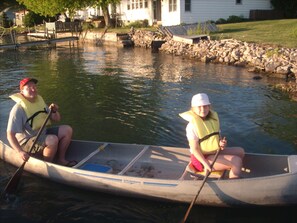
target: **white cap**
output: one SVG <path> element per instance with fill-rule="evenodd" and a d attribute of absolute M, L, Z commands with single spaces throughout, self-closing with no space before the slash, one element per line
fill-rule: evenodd
<path fill-rule="evenodd" d="M 211 103 L 210 104 L 209 99 L 207 95 L 208 94 L 202 93 L 201 93 L 194 95 L 192 98 L 191 105 L 192 107 L 201 106 L 210 105 Z"/>

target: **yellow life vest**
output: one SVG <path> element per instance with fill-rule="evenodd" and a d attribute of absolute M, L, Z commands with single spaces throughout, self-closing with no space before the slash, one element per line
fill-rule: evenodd
<path fill-rule="evenodd" d="M 43 99 L 40 95 L 37 95 L 37 97 L 34 103 L 28 101 L 21 93 L 17 93 L 10 96 L 9 97 L 17 103 L 21 105 L 25 112 L 27 117 L 27 121 L 30 125 L 33 130 L 38 130 L 43 124 L 47 116 L 46 112 L 47 114 L 46 108 L 47 106 Z M 47 121 L 47 125 L 51 124 Z"/>
<path fill-rule="evenodd" d="M 218 115 L 215 111 L 210 110 L 210 112 L 207 118 L 203 119 L 196 114 L 192 111 L 191 110 L 186 112 L 179 114 L 181 117 L 187 121 L 192 123 L 198 135 L 200 146 L 203 154 L 207 154 L 212 153 L 218 149 L 219 149 L 219 133 L 220 127 Z"/>

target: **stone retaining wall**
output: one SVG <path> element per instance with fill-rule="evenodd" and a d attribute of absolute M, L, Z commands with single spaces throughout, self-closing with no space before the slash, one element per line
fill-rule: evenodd
<path fill-rule="evenodd" d="M 190 44 L 179 42 L 167 38 L 156 33 L 138 30 L 131 34 L 135 46 L 146 47 L 146 48 L 150 47 L 153 40 L 167 40 L 167 42 L 163 44 L 159 50 L 171 54 L 179 56 L 183 56 L 207 63 L 211 62 L 214 63 L 220 63 L 237 66 L 249 67 L 250 70 L 256 72 L 262 72 L 275 75 L 281 77 L 297 77 L 297 49 L 281 48 L 276 48 L 269 46 L 263 46 L 253 43 L 244 42 L 232 39 L 216 40 L 202 40 L 198 43 Z"/>
<path fill-rule="evenodd" d="M 297 99 L 297 49 L 293 49 L 280 47 L 275 47 L 244 42 L 233 39 L 215 40 L 202 40 L 198 43 L 192 44 L 188 44 L 175 41 L 159 33 L 146 31 L 137 30 L 130 33 L 131 37 L 134 42 L 135 46 L 150 48 L 152 40 L 166 40 L 159 50 L 169 54 L 191 58 L 207 63 L 219 63 L 237 66 L 246 67 L 253 72 L 264 73 L 271 76 L 283 78 L 289 83 L 283 83 L 277 86 L 290 93 L 293 97 Z"/>

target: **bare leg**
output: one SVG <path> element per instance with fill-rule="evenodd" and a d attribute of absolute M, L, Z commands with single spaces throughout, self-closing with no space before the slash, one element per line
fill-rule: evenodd
<path fill-rule="evenodd" d="M 242 159 L 244 158 L 245 153 L 243 148 L 239 147 L 229 147 L 225 148 L 226 149 L 220 151 L 220 155 L 221 154 L 233 155 L 238 156 Z"/>
<path fill-rule="evenodd" d="M 59 128 L 58 138 L 59 138 L 57 162 L 60 164 L 65 165 L 69 162 L 65 159 L 65 155 L 69 145 L 71 141 L 73 131 L 71 127 L 67 125 L 61 125 Z"/>
<path fill-rule="evenodd" d="M 52 162 L 57 152 L 58 146 L 58 137 L 54 135 L 47 135 L 45 140 L 45 144 L 46 146 L 43 151 L 43 156 L 44 160 L 48 162 Z"/>
<path fill-rule="evenodd" d="M 215 164 L 214 167 L 215 170 L 230 170 L 229 177 L 230 178 L 237 178 L 240 176 L 242 164 L 242 160 L 240 157 L 232 155 L 219 155 Z"/>
<path fill-rule="evenodd" d="M 226 148 L 223 150 L 221 152 L 217 159 L 217 160 L 214 165 L 214 169 L 217 170 L 230 170 L 229 177 L 230 178 L 237 178 L 240 176 L 241 172 L 242 164 L 242 160 L 244 156 L 244 151 L 242 148 L 238 147 L 234 147 L 232 148 Z M 208 161 L 211 162 L 214 158 L 213 154 L 212 156 L 208 156 Z"/>

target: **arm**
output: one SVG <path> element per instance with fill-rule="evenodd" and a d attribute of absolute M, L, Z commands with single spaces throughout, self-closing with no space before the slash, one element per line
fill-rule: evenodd
<path fill-rule="evenodd" d="M 53 103 L 49 106 L 49 110 L 50 109 L 53 111 L 51 115 L 51 120 L 57 122 L 61 120 L 61 116 L 59 112 L 58 111 L 59 108 L 58 105 L 57 105 Z"/>
<path fill-rule="evenodd" d="M 10 145 L 24 161 L 28 160 L 29 158 L 29 154 L 26 153 L 22 148 L 16 137 L 17 132 L 18 133 L 22 133 L 24 131 L 23 126 L 25 121 L 26 115 L 23 109 L 17 103 L 12 109 L 9 115 L 9 117 L 7 127 L 7 140 L 9 141 Z"/>
<path fill-rule="evenodd" d="M 25 161 L 27 161 L 29 158 L 30 157 L 29 154 L 22 149 L 17 139 L 16 138 L 15 133 L 11 132 L 7 132 L 7 138 L 12 148 L 17 152 L 18 152 L 19 156 Z"/>

